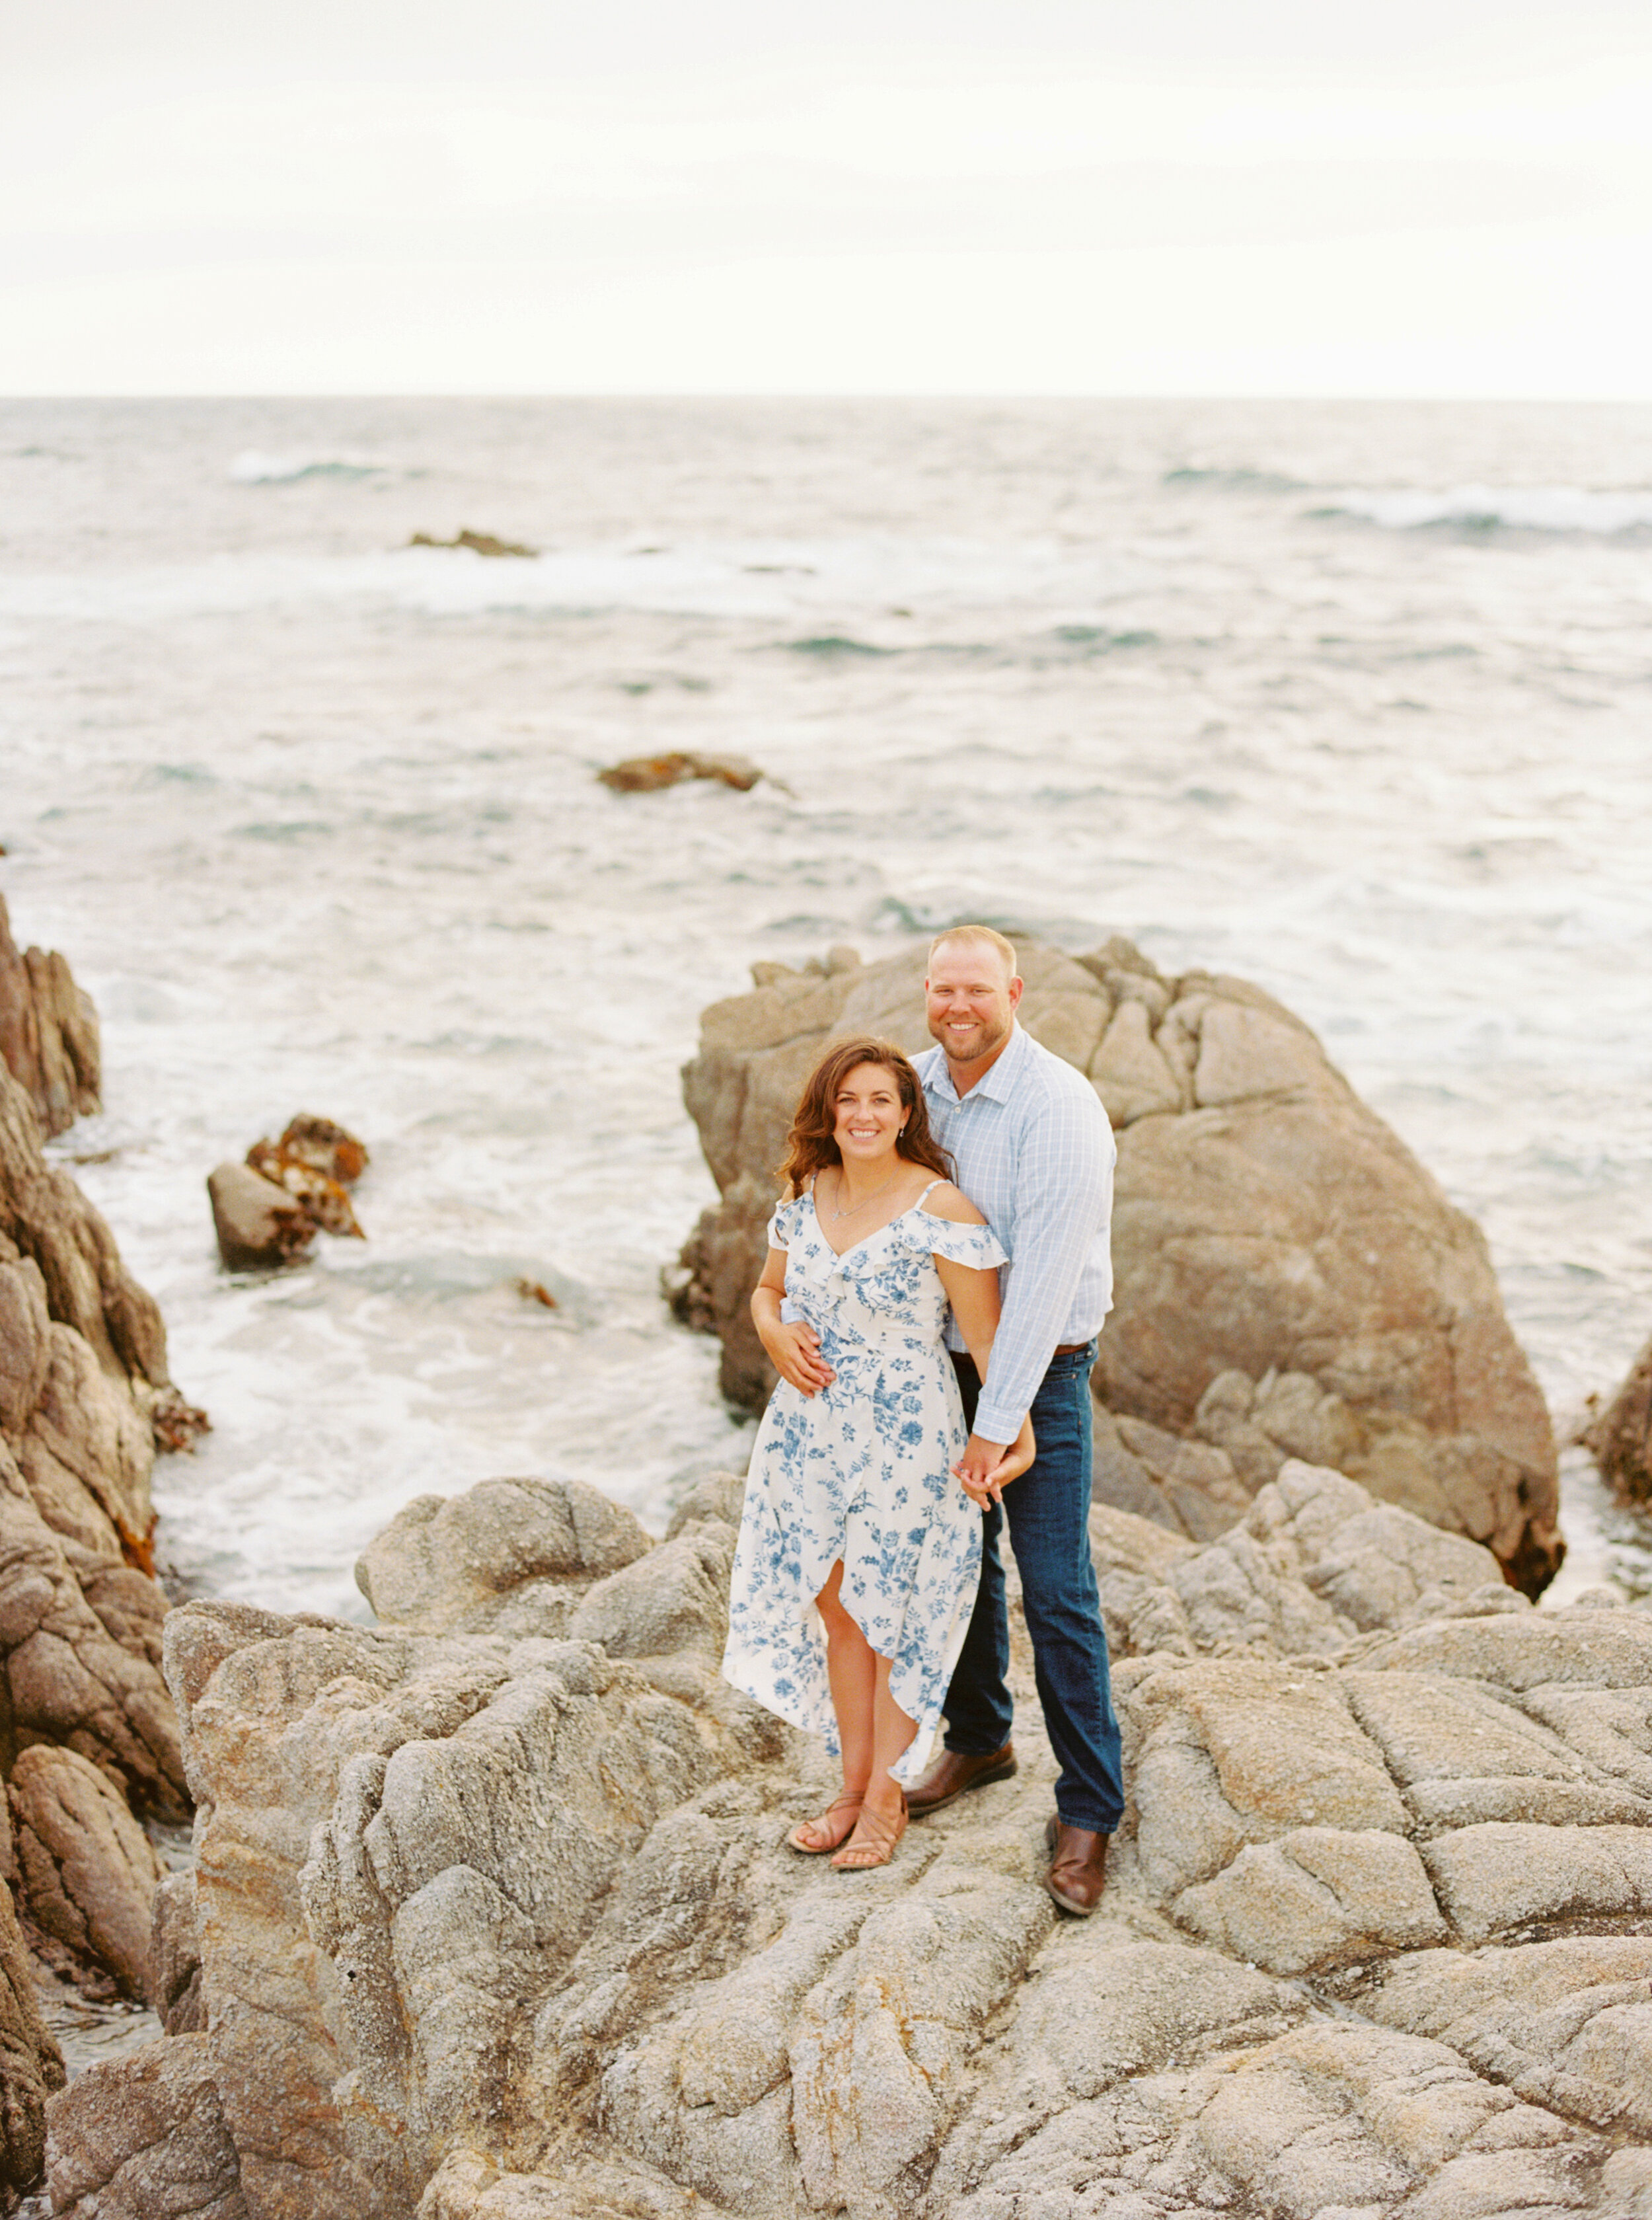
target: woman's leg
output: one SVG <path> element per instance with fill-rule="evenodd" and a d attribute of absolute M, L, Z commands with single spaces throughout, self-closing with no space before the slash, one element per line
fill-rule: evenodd
<path fill-rule="evenodd" d="M 829 1656 L 842 1655 L 844 1680 L 832 1679 L 833 1697 L 844 1750 L 845 1786 L 858 1786 L 862 1794 L 860 1815 L 832 1862 L 844 1869 L 887 1863 L 907 1820 L 905 1796 L 891 1772 L 916 1733 L 916 1723 L 896 1704 L 889 1690 L 891 1661 L 873 1649 L 839 1600 L 842 1568 L 838 1563 L 820 1602 L 828 1625 Z M 856 1754 L 854 1773 L 850 1772 L 851 1743 Z"/>
<path fill-rule="evenodd" d="M 829 1684 L 840 1738 L 845 1788 L 849 1793 L 864 1794 L 873 1774 L 875 1756 L 876 1656 L 858 1625 L 839 1600 L 844 1567 L 838 1559 L 816 1600 L 826 1631 Z"/>
<path fill-rule="evenodd" d="M 795 1831 L 800 1848 L 823 1850 L 838 1847 L 851 1834 L 873 1772 L 876 1748 L 876 1656 L 839 1599 L 844 1568 L 840 1559 L 835 1563 L 816 1601 L 826 1631 L 828 1680 L 840 1741 L 845 1793 L 820 1818 L 806 1822 Z"/>

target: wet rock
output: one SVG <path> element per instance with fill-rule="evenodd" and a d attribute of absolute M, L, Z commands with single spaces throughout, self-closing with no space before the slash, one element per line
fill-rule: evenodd
<path fill-rule="evenodd" d="M 1581 1438 L 1595 1457 L 1605 1477 L 1623 1495 L 1637 1503 L 1652 1500 L 1652 1341 L 1648 1342 L 1613 1399 L 1587 1428 Z"/>
<path fill-rule="evenodd" d="M 216 1167 L 207 1181 L 220 1254 L 227 1269 L 236 1270 L 282 1266 L 296 1259 L 315 1238 L 319 1223 L 298 1197 L 246 1166 L 227 1162 Z"/>
<path fill-rule="evenodd" d="M 97 1768 L 72 1750 L 38 1745 L 22 1750 L 12 1770 L 8 1789 L 22 1902 L 38 1955 L 88 1992 L 140 1998 L 146 1993 L 153 1899 L 160 1870 L 153 1849 L 118 1790 Z"/>
<path fill-rule="evenodd" d="M 252 2220 L 251 2210 L 240 2190 L 237 2155 L 225 2123 L 221 2100 L 204 2036 L 189 2035 L 153 2042 L 115 2061 L 92 2066 L 53 2103 L 48 2165 L 53 2212 L 59 2220 Z"/>
<path fill-rule="evenodd" d="M 41 1131 L 50 1137 L 64 1132 L 79 1116 L 94 1114 L 100 1109 L 101 1059 L 97 1020 L 90 999 L 77 988 L 65 957 L 33 947 L 20 952 L 12 939 L 5 902 L 0 896 L 0 1059 L 32 1102 Z"/>
<path fill-rule="evenodd" d="M 1343 1469 L 1384 1499 L 1491 1548 L 1513 1584 L 1535 1595 L 1561 1561 L 1555 1452 L 1543 1398 L 1506 1323 L 1482 1237 L 1332 1067 L 1309 1029 L 1248 982 L 1203 973 L 1163 977 L 1129 944 L 1116 940 L 1081 961 L 1036 945 L 1022 951 L 1025 1028 L 1090 1074 L 1117 1127 L 1116 1297 L 1092 1385 L 1115 1421 L 1106 1500 L 1206 1540 L 1293 1456 Z M 800 1086 L 827 1038 L 851 1030 L 884 1032 L 912 1052 L 929 1045 L 921 1009 L 922 950 L 863 967 L 851 950 L 802 970 L 757 966 L 752 992 L 708 1007 L 683 1092 L 723 1200 L 701 1219 L 670 1292 L 676 1315 L 721 1336 L 725 1394 L 760 1410 L 773 1381 L 745 1310 L 763 1257 L 787 1126 Z M 1155 1430 L 1127 1439 L 1124 1422 Z"/>
<path fill-rule="evenodd" d="M 247 1168 L 272 1186 L 286 1191 L 320 1229 L 342 1238 L 365 1238 L 348 1194 L 340 1182 L 305 1162 L 289 1157 L 277 1144 L 261 1139 L 248 1151 Z"/>
<path fill-rule="evenodd" d="M 33 1974 L 9 1888 L 0 1885 L 0 2199 L 9 2203 L 10 2194 L 30 2187 L 40 2177 L 45 2160 L 47 2100 L 51 2092 L 64 2086 L 65 2073 L 59 2047 L 41 2019 Z"/>
<path fill-rule="evenodd" d="M 600 781 L 614 791 L 630 793 L 652 791 L 693 779 L 710 780 L 747 792 L 766 776 L 762 769 L 744 757 L 671 751 L 660 755 L 626 759 L 597 773 Z"/>
<path fill-rule="evenodd" d="M 168 1452 L 186 1451 L 193 1454 L 196 1437 L 212 1429 L 209 1417 L 204 1410 L 190 1403 L 178 1389 L 169 1384 L 153 1390 L 148 1398 L 148 1413 L 158 1450 Z"/>

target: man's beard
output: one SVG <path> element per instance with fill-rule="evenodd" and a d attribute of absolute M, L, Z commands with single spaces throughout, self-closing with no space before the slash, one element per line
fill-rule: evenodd
<path fill-rule="evenodd" d="M 947 1036 L 945 1020 L 930 1024 L 929 1031 L 950 1059 L 965 1063 L 973 1063 L 997 1050 L 1007 1038 L 1013 1020 L 1005 1021 L 994 1031 L 989 1020 L 981 1021 L 978 1040 L 975 1045 L 966 1050 L 955 1047 Z"/>

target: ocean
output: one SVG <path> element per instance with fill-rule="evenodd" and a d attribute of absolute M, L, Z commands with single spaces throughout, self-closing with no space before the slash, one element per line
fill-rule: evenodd
<path fill-rule="evenodd" d="M 797 961 L 846 940 L 870 959 L 963 915 L 1082 950 L 1122 930 L 1169 970 L 1200 964 L 1256 979 L 1314 1025 L 1343 1070 L 1487 1233 L 1510 1314 L 1566 1434 L 1652 1331 L 1652 408 L 1355 403 L 285 400 L 0 403 L 0 876 L 18 939 L 63 949 L 103 1020 L 106 1111 L 56 1143 L 165 1313 L 175 1378 L 215 1422 L 199 1451 L 157 1468 L 161 1561 L 191 1590 L 362 1617 L 353 1556 L 407 1499 L 503 1473 L 583 1475 L 662 1525 L 676 1491 L 751 1444 L 715 1392 L 716 1345 L 670 1323 L 658 1281 L 714 1191 L 678 1089 L 703 1004 L 743 988 L 754 959 Z M 322 1240 L 303 1269 L 267 1280 L 218 1266 L 204 1176 L 300 1110 L 340 1119 L 373 1153 L 357 1198 L 366 1242 Z M 1600 1580 L 1652 1591 L 1652 1527 L 1607 1501 L 1583 1451 L 1565 1455 L 1566 1595 Z M 706 783 L 627 796 L 597 783 L 605 763 L 675 748 L 746 753 L 773 776 L 745 795 Z M 532 560 L 406 545 L 464 527 L 533 545 Z"/>

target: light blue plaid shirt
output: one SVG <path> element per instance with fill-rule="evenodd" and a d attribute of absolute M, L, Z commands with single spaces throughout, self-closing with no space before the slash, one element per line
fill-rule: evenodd
<path fill-rule="evenodd" d="M 1014 1439 L 1057 1346 L 1086 1340 L 1098 1331 L 1111 1306 L 1113 1281 L 1109 1236 L 1116 1144 L 1102 1103 L 1086 1077 L 1017 1026 L 1000 1057 L 960 1100 L 938 1044 L 915 1058 L 936 1136 L 954 1159 L 957 1185 L 984 1214 L 1013 1260 L 1000 1271 L 1003 1311 L 976 1416 L 975 1431 L 985 1440 L 1006 1444 Z M 948 1322 L 948 1344 L 963 1348 L 954 1324 Z"/>

